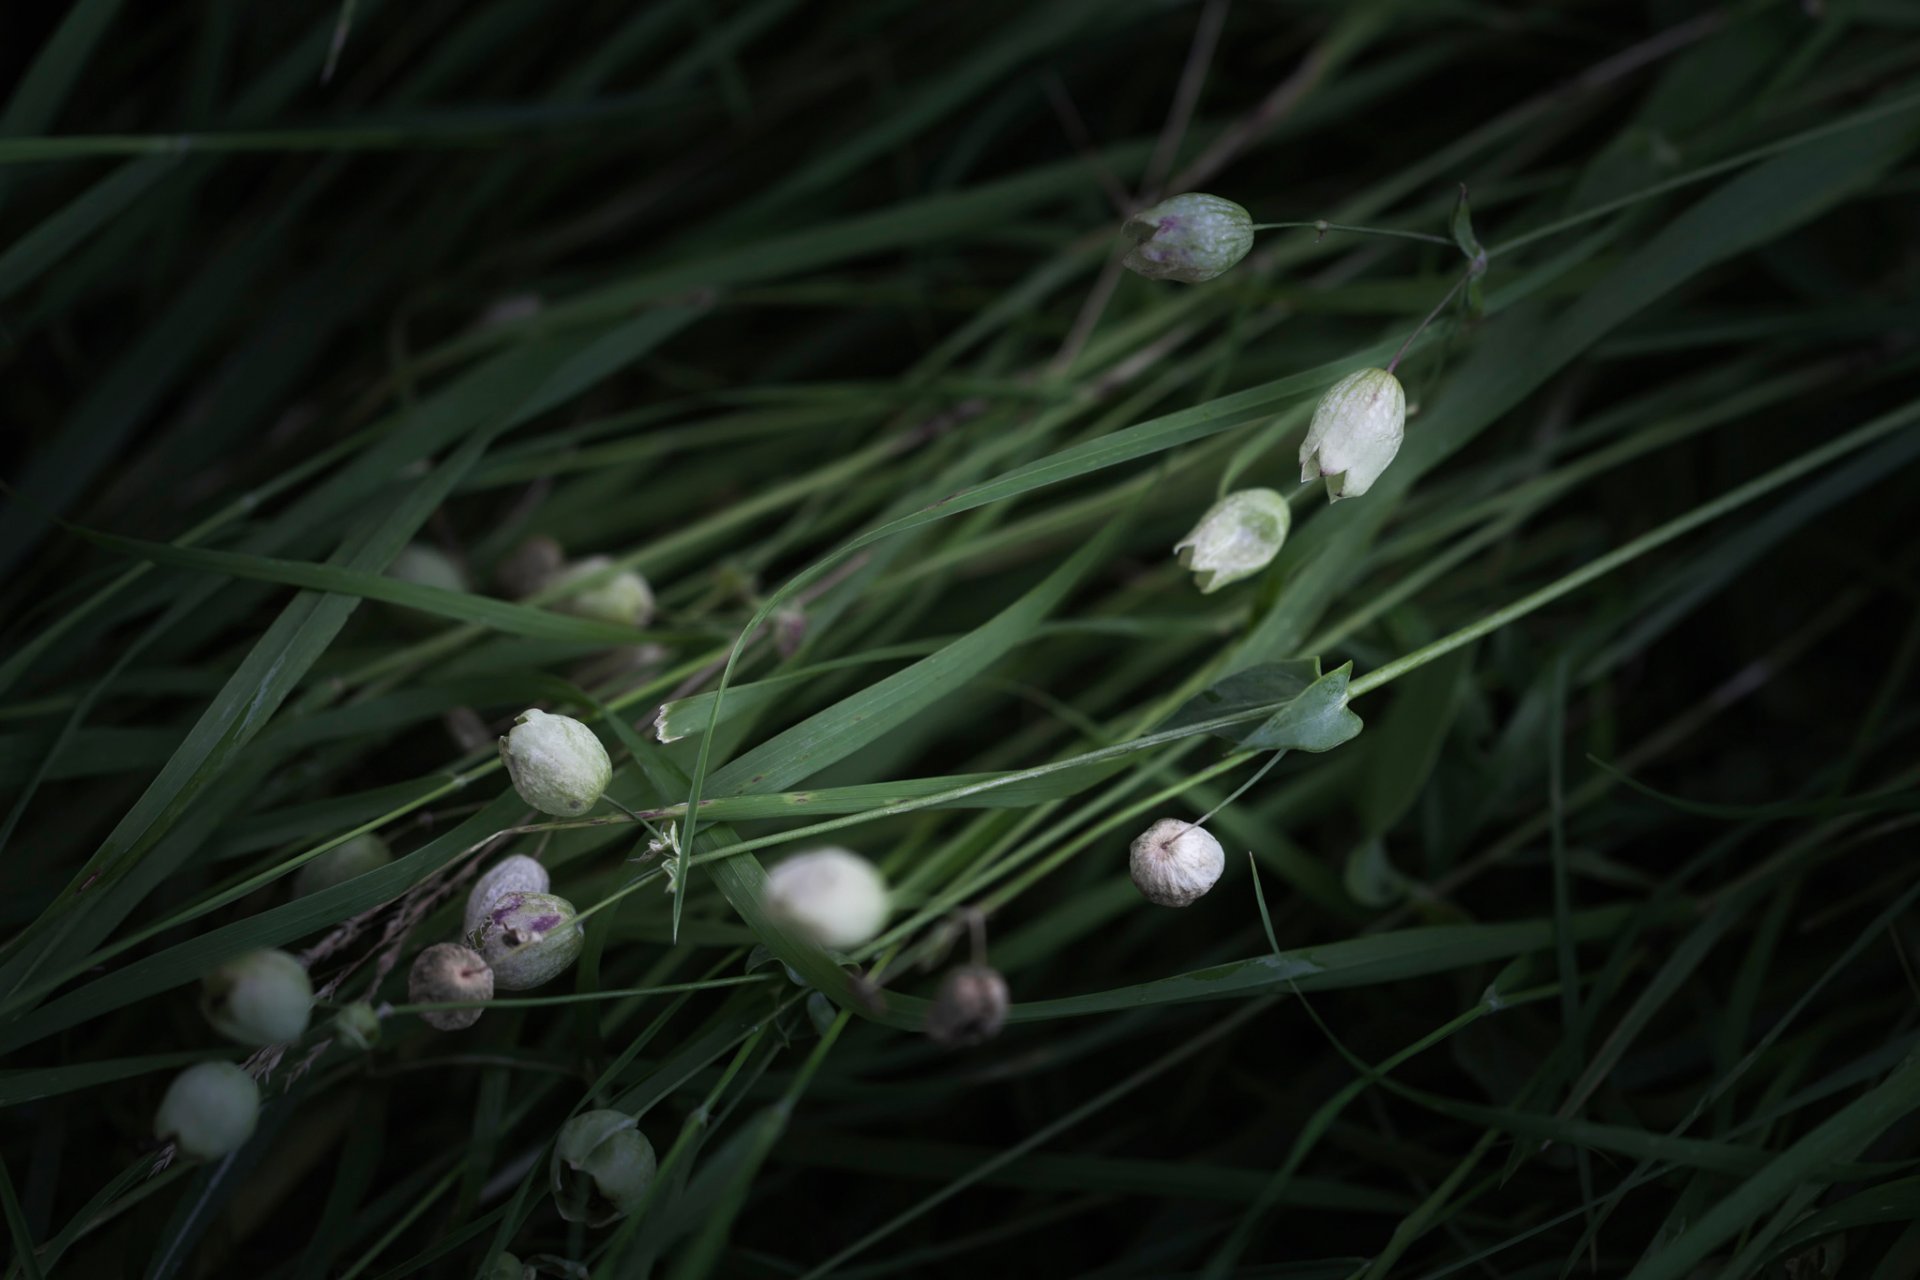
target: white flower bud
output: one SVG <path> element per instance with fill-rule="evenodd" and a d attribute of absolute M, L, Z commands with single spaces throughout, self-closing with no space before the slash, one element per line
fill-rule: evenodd
<path fill-rule="evenodd" d="M 1404 389 L 1390 372 L 1375 368 L 1351 373 L 1333 385 L 1319 402 L 1300 450 L 1302 483 L 1324 476 L 1330 501 L 1364 494 L 1392 462 L 1402 443 L 1406 411 Z"/>
<path fill-rule="evenodd" d="M 496 987 L 509 991 L 535 988 L 557 976 L 573 963 L 584 945 L 584 932 L 576 922 L 577 912 L 569 900 L 547 893 L 510 891 L 497 898 L 473 938 L 491 970 Z"/>
<path fill-rule="evenodd" d="M 888 891 L 882 875 L 869 861 L 845 849 L 830 847 L 799 854 L 780 862 L 768 872 L 764 906 L 770 916 L 824 948 L 843 951 L 857 947 L 879 934 L 890 912 Z"/>
<path fill-rule="evenodd" d="M 409 972 L 408 999 L 413 1004 L 445 1004 L 484 1001 L 493 998 L 495 976 L 483 957 L 469 948 L 455 943 L 439 943 L 424 949 L 417 957 Z M 429 1025 L 440 1030 L 458 1030 L 473 1026 L 485 1011 L 478 1003 L 469 1008 L 454 1008 L 422 1011 L 420 1017 Z"/>
<path fill-rule="evenodd" d="M 203 980 L 201 1003 L 203 1013 L 218 1032 L 242 1043 L 261 1046 L 296 1040 L 307 1029 L 313 998 L 309 974 L 296 958 L 282 951 L 262 950 L 238 956 L 207 975 Z"/>
<path fill-rule="evenodd" d="M 154 1136 L 174 1143 L 187 1155 L 209 1159 L 222 1157 L 240 1148 L 254 1132 L 261 1100 L 257 1083 L 244 1069 L 230 1062 L 210 1061 L 193 1064 L 180 1073 L 170 1084 L 155 1115 Z"/>
<path fill-rule="evenodd" d="M 1162 906 L 1185 907 L 1207 893 L 1222 875 L 1226 861 L 1221 844 L 1203 828 L 1181 820 L 1169 818 L 1158 821 L 1130 845 L 1130 876 L 1147 900 Z"/>
<path fill-rule="evenodd" d="M 390 563 L 386 571 L 386 576 L 411 584 L 464 592 L 469 589 L 465 573 L 455 561 L 443 552 L 426 543 L 414 542 L 403 548 Z"/>
<path fill-rule="evenodd" d="M 550 1180 L 557 1208 L 564 1219 L 599 1227 L 629 1215 L 638 1208 L 656 1174 L 656 1158 L 651 1143 L 638 1131 L 635 1117 L 613 1110 L 588 1111 L 568 1121 L 559 1132 L 550 1162 Z"/>
<path fill-rule="evenodd" d="M 612 768 L 608 753 L 590 728 L 574 718 L 530 709 L 517 716 L 515 727 L 499 741 L 500 751 L 515 790 L 528 805 L 549 815 L 575 817 L 590 810 L 611 782 Z"/>
<path fill-rule="evenodd" d="M 494 904 L 508 892 L 546 893 L 550 887 L 550 879 L 546 867 L 536 859 L 516 853 L 500 861 L 477 879 L 470 893 L 465 907 L 463 936 L 475 935 L 486 922 Z"/>
<path fill-rule="evenodd" d="M 1280 551 L 1290 527 L 1290 508 L 1285 498 L 1271 489 L 1259 488 L 1232 492 L 1211 507 L 1174 550 L 1181 565 L 1195 572 L 1195 583 L 1204 595 L 1254 574 L 1268 565 Z"/>
<path fill-rule="evenodd" d="M 594 585 L 559 601 L 557 608 L 574 615 L 618 624 L 641 627 L 651 620 L 655 609 L 653 593 L 645 578 L 632 570 L 623 570 Z M 606 556 L 593 556 L 581 560 L 561 571 L 554 580 L 555 587 L 563 588 L 568 584 L 605 571 L 613 562 Z"/>
<path fill-rule="evenodd" d="M 1252 220 L 1247 210 L 1235 202 L 1204 193 L 1186 193 L 1172 197 L 1134 215 L 1123 225 L 1122 234 L 1135 245 L 1123 260 L 1124 267 L 1150 279 L 1195 283 L 1211 280 L 1233 267 L 1250 251 L 1254 237 Z"/>
<path fill-rule="evenodd" d="M 363 833 L 319 855 L 300 867 L 294 875 L 293 886 L 294 896 L 303 896 L 329 889 L 390 863 L 392 859 L 391 851 L 385 841 L 375 833 Z"/>
<path fill-rule="evenodd" d="M 1005 1022 L 1010 1000 L 1007 982 L 998 971 L 988 966 L 970 964 L 956 967 L 945 976 L 936 992 L 927 1016 L 927 1035 L 938 1044 L 948 1047 L 967 1047 L 980 1044 L 998 1034 Z"/>

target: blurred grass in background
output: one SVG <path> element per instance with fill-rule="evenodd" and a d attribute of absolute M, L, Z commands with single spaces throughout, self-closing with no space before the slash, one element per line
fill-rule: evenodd
<path fill-rule="evenodd" d="M 0 1094 L 11 1276 L 472 1276 L 503 1248 L 555 1275 L 782 1276 L 1920 1275 L 1914 841 L 1920 177 L 1920 9 L 1902 0 L 1731 4 L 882 2 L 76 3 L 10 13 L 0 134 L 0 619 Z M 632 823 L 501 837 L 484 852 L 538 851 L 590 920 L 584 959 L 559 982 L 452 1035 L 395 1012 L 366 1054 L 313 1033 L 272 1061 L 259 1133 L 230 1161 L 153 1168 L 152 1109 L 181 1064 L 230 1056 L 195 1010 L 197 979 L 252 947 L 303 953 L 332 999 L 403 1002 L 405 963 L 458 929 L 457 881 L 480 841 L 526 820 L 490 740 L 533 703 L 590 718 L 616 756 L 615 797 L 642 811 L 705 800 L 678 897 Z M 1490 262 L 1478 311 L 1451 306 L 1400 367 L 1414 409 L 1401 457 L 1368 495 L 1333 506 L 1293 481 L 1305 417 L 1337 375 L 1387 358 L 1461 273 L 1455 248 L 1338 232 L 1272 231 L 1221 281 L 1184 289 L 1114 271 L 1118 217 L 1160 191 L 1214 190 L 1270 222 L 1324 220 L 1445 234 L 1463 182 Z M 1205 814 L 1258 766 L 1203 735 L 1128 746 L 1226 674 L 1310 656 L 1353 667 L 1361 736 L 1326 755 L 1293 754 L 1214 819 L 1229 870 L 1208 898 L 1178 913 L 1145 904 L 1126 877 L 1127 842 L 1157 817 Z M 752 900 L 763 860 L 828 841 L 874 857 L 901 895 L 892 929 L 861 955 L 885 998 L 766 927 Z M 632 1111 L 666 1164 L 646 1212 L 600 1232 L 561 1221 L 545 1189 L 548 1144 L 571 1111 Z M 663 606 L 646 634 L 501 599 L 496 569 L 536 534 L 644 571 Z M 1217 494 L 1256 483 L 1290 494 L 1295 533 L 1269 572 L 1202 598 L 1169 550 Z M 965 954 L 960 908 L 978 907 L 1016 1005 L 1001 1038 L 955 1055 L 915 1034 L 938 973 Z M 365 828 L 401 855 L 382 871 L 294 900 L 297 866 Z M 381 576 L 416 539 L 462 563 L 472 594 Z"/>

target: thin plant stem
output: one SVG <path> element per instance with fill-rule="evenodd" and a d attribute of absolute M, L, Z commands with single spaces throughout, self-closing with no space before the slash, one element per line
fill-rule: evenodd
<path fill-rule="evenodd" d="M 1314 229 L 1320 238 L 1330 231 L 1335 231 L 1411 240 L 1453 247 L 1454 243 L 1451 239 L 1435 234 L 1395 229 L 1335 223 L 1324 220 L 1290 221 L 1254 224 L 1250 230 L 1256 231 L 1282 229 Z"/>

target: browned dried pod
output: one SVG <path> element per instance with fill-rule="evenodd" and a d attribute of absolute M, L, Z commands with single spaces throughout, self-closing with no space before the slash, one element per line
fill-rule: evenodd
<path fill-rule="evenodd" d="M 561 543 L 551 537 L 543 534 L 530 537 L 498 564 L 495 570 L 495 581 L 501 591 L 509 598 L 520 599 L 536 594 L 552 582 L 564 564 L 565 556 Z"/>
<path fill-rule="evenodd" d="M 486 961 L 470 948 L 454 943 L 441 943 L 425 948 L 416 959 L 409 973 L 409 1002 L 417 1004 L 481 1002 L 491 999 L 494 991 L 494 974 Z M 472 1007 L 423 1010 L 420 1015 L 429 1025 L 441 1030 L 460 1030 L 471 1026 L 479 1020 L 485 1008 L 476 1003 Z"/>
<path fill-rule="evenodd" d="M 995 969 L 982 963 L 957 966 L 943 978 L 929 1009 L 926 1029 L 929 1037 L 943 1047 L 956 1048 L 978 1045 L 996 1036 L 1004 1025 L 1011 999 L 1005 978 Z"/>

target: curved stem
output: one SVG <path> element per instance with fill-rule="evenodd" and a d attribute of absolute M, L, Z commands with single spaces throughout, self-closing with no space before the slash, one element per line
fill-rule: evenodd
<path fill-rule="evenodd" d="M 1321 237 L 1330 231 L 1337 231 L 1419 241 L 1452 247 L 1455 243 L 1450 239 L 1440 235 L 1403 230 L 1334 223 L 1323 220 L 1263 223 L 1254 224 L 1250 230 L 1256 231 L 1278 229 L 1314 229 Z"/>
<path fill-rule="evenodd" d="M 1483 268 L 1483 259 L 1477 261 L 1460 277 L 1403 343 L 1386 367 L 1386 372 L 1392 374 L 1413 343 L 1440 314 L 1461 288 Z"/>

